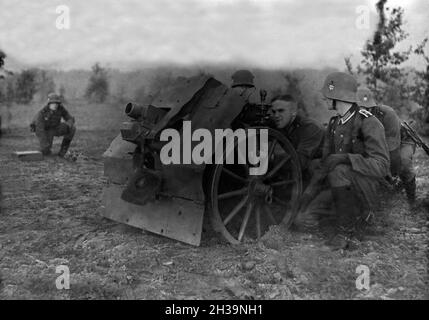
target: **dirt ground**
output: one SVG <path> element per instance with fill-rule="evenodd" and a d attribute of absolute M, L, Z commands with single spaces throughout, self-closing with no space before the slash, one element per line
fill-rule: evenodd
<path fill-rule="evenodd" d="M 105 219 L 100 212 L 102 189 L 104 184 L 102 154 L 118 130 L 79 130 L 71 148 L 80 154 L 76 162 L 51 157 L 35 162 L 16 161 L 12 153 L 17 150 L 34 150 L 37 146 L 35 137 L 26 129 L 13 129 L 0 138 L 0 181 L 3 194 L 0 215 L 0 299 L 428 299 L 428 207 L 424 203 L 414 212 L 410 212 L 402 194 L 392 196 L 383 212 L 377 214 L 375 231 L 353 251 L 332 251 L 323 244 L 325 239 L 319 234 L 300 232 L 288 232 L 278 227 L 274 228 L 259 242 L 248 242 L 234 246 L 227 243 L 205 224 L 201 247 L 194 247 Z M 418 149 L 415 164 L 418 174 L 419 201 L 429 200 L 429 159 Z M 55 285 L 58 275 L 55 268 L 61 264 L 70 267 L 70 290 L 58 290 Z M 356 289 L 356 267 L 366 265 L 370 272 L 370 290 Z M 54 151 L 58 150 L 60 141 L 56 139 Z"/>

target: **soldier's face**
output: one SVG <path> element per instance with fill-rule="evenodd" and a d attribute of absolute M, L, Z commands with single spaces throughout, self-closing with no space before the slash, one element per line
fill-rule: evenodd
<path fill-rule="evenodd" d="M 335 105 L 335 109 L 338 115 L 343 116 L 347 113 L 352 106 L 353 104 L 351 103 L 338 100 L 337 100 Z"/>
<path fill-rule="evenodd" d="M 334 100 L 326 98 L 323 98 L 324 101 L 327 106 L 328 110 L 335 110 L 334 101 Z"/>
<path fill-rule="evenodd" d="M 53 111 L 56 111 L 58 108 L 58 104 L 56 103 L 49 103 L 49 109 Z"/>
<path fill-rule="evenodd" d="M 271 116 L 274 122 L 276 127 L 280 129 L 284 128 L 292 122 L 296 115 L 297 110 L 297 106 L 295 102 L 287 101 L 277 100 L 273 102 L 271 109 Z"/>

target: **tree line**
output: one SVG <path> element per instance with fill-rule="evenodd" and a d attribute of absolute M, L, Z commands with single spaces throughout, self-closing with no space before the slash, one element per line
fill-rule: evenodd
<path fill-rule="evenodd" d="M 60 85 L 58 89 L 52 76 L 45 70 L 37 68 L 26 69 L 14 74 L 10 72 L 5 76 L 1 77 L 0 88 L 0 102 L 28 104 L 34 100 L 38 102 L 45 101 L 47 96 L 51 92 L 58 92 L 65 100 L 66 96 L 66 90 L 64 85 Z M 109 94 L 108 71 L 97 63 L 92 68 L 92 73 L 89 79 L 85 94 L 85 98 L 91 101 L 101 103 L 105 101 Z M 0 50 L 0 68 L 4 68 L 5 62 L 6 54 Z"/>
<path fill-rule="evenodd" d="M 388 0 L 379 0 L 376 4 L 378 19 L 378 23 L 375 31 L 371 38 L 366 41 L 361 52 L 362 59 L 355 69 L 352 65 L 350 57 L 345 58 L 346 69 L 351 73 L 363 77 L 364 81 L 368 88 L 372 90 L 378 102 L 388 104 L 398 111 L 407 107 L 412 100 L 423 106 L 420 117 L 429 124 L 429 66 L 428 37 L 425 38 L 414 47 L 410 46 L 404 50 L 399 50 L 400 44 L 404 42 L 410 35 L 403 29 L 404 19 L 404 9 L 400 7 L 390 8 L 387 5 Z M 404 67 L 404 63 L 410 59 L 413 55 L 424 64 L 424 69 L 420 71 Z"/>

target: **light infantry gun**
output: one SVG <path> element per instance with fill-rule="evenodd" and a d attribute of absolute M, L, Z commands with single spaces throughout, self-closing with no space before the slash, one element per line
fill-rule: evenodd
<path fill-rule="evenodd" d="M 122 126 L 119 133 L 104 154 L 104 173 L 107 179 L 104 188 L 102 204 L 104 217 L 193 245 L 200 245 L 204 214 L 209 215 L 213 228 L 231 243 L 237 244 L 247 239 L 259 240 L 272 224 L 284 223 L 289 226 L 295 216 L 297 203 L 302 190 L 301 170 L 298 156 L 293 146 L 282 133 L 269 127 L 268 105 L 266 101 L 266 91 L 260 91 L 261 102 L 252 104 L 236 90 L 207 75 L 179 79 L 172 85 L 161 89 L 146 105 L 127 104 L 125 112 L 129 118 Z M 212 143 L 207 159 L 217 160 L 201 163 L 180 161 L 176 163 L 164 163 L 162 157 L 162 146 L 168 143 L 160 137 L 166 129 L 177 131 L 179 150 L 184 150 L 187 143 L 191 152 L 180 152 L 183 157 L 195 152 L 194 146 L 202 142 L 188 138 L 194 132 L 208 132 L 207 136 L 214 137 L 219 130 L 232 132 L 233 140 L 229 149 L 226 136 L 218 146 Z M 250 175 L 253 164 L 248 159 L 252 150 L 241 153 L 239 146 L 240 132 L 247 147 L 251 144 L 252 137 L 247 133 L 253 131 L 257 135 L 267 131 L 268 144 L 267 149 L 268 162 L 266 174 Z M 228 161 L 229 157 L 237 160 L 241 154 L 245 161 Z M 192 131 L 186 127 L 192 121 Z M 216 149 L 220 151 L 219 158 L 215 156 Z M 256 153 L 261 150 L 256 147 Z"/>

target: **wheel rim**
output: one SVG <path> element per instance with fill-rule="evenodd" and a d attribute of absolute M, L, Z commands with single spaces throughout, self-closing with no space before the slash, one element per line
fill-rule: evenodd
<path fill-rule="evenodd" d="M 258 239 L 267 231 L 271 225 L 278 224 L 282 222 L 288 227 L 295 217 L 299 197 L 302 191 L 301 171 L 298 157 L 292 145 L 282 134 L 275 130 L 268 128 L 269 144 L 269 162 L 266 174 L 259 176 L 249 176 L 249 164 L 236 164 L 232 165 L 224 164 L 216 164 L 214 167 L 209 195 L 209 201 L 211 208 L 211 218 L 214 229 L 219 232 L 230 242 L 236 244 L 247 238 Z M 234 152 L 238 152 L 236 147 Z"/>

